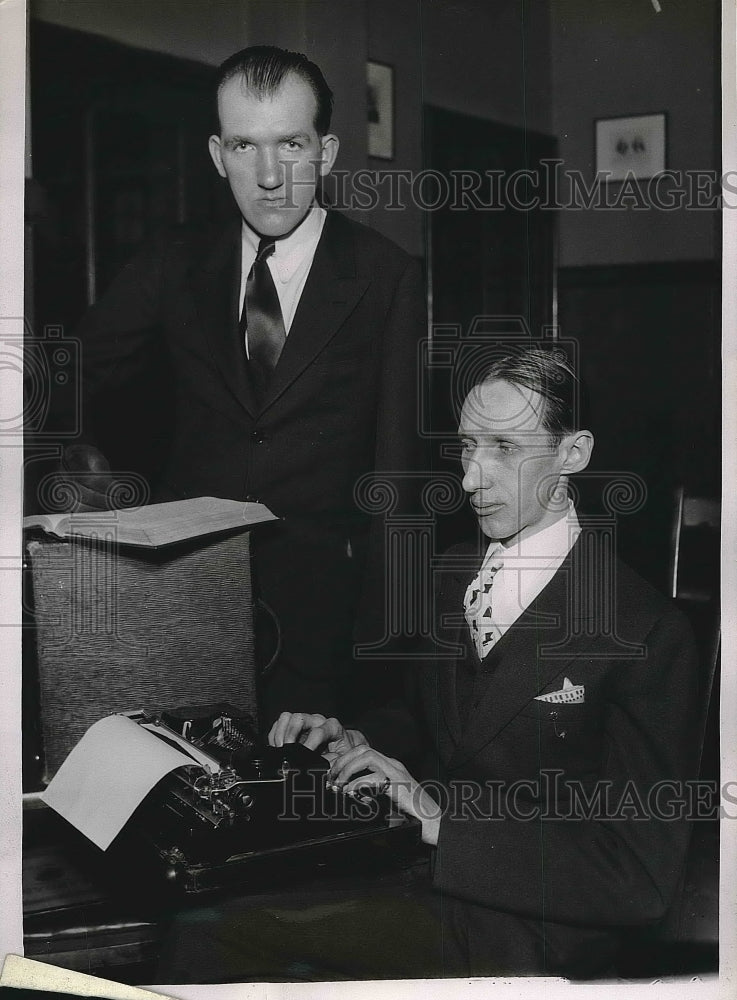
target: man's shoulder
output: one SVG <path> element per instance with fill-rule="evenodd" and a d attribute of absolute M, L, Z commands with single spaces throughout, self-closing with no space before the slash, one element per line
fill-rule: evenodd
<path fill-rule="evenodd" d="M 588 590 L 595 587 L 602 596 L 609 594 L 615 606 L 617 617 L 644 625 L 651 624 L 664 617 L 672 617 L 674 621 L 687 621 L 677 605 L 643 577 L 625 561 L 611 553 L 609 534 L 583 523 L 580 536 L 557 572 L 569 574 Z M 486 540 L 476 541 L 466 540 L 447 548 L 437 560 L 437 568 L 443 574 L 462 576 L 472 573 L 478 568 L 486 550 Z"/>
<path fill-rule="evenodd" d="M 390 262 L 405 266 L 413 259 L 407 252 L 390 239 L 375 229 L 369 226 L 350 218 L 338 210 L 330 208 L 327 212 L 325 235 L 327 239 L 344 240 L 350 241 L 356 249 L 357 253 L 368 255 L 381 261 Z"/>
<path fill-rule="evenodd" d="M 143 254 L 182 264 L 206 265 L 228 253 L 238 242 L 240 231 L 239 220 L 234 218 L 201 224 L 186 224 L 171 226 L 154 233 L 142 250 Z M 340 256 L 346 253 L 353 253 L 358 261 L 372 268 L 404 270 L 414 260 L 407 252 L 375 229 L 349 218 L 337 210 L 328 209 L 323 236 L 333 252 Z"/>
<path fill-rule="evenodd" d="M 604 574 L 610 572 L 615 580 L 618 590 L 635 595 L 638 602 L 663 608 L 667 607 L 670 603 L 664 594 L 642 576 L 627 562 L 612 550 L 612 537 L 607 525 L 603 530 L 598 526 L 589 524 L 582 516 L 580 535 L 570 554 L 581 563 L 585 563 L 594 570 L 599 578 Z"/>
<path fill-rule="evenodd" d="M 199 265 L 214 261 L 237 245 L 241 231 L 238 219 L 228 219 L 216 222 L 181 224 L 175 224 L 163 227 L 153 232 L 139 249 L 135 257 L 183 265 L 190 264 Z"/>
<path fill-rule="evenodd" d="M 561 602 L 575 615 L 586 620 L 586 634 L 609 635 L 613 627 L 619 636 L 634 642 L 642 642 L 657 628 L 673 635 L 680 635 L 684 642 L 692 642 L 692 627 L 688 618 L 675 604 L 624 561 L 613 555 L 609 543 L 611 538 L 595 528 L 584 526 L 578 539 L 544 592 L 548 603 L 554 599 Z M 465 541 L 448 548 L 434 561 L 435 593 L 456 593 L 470 581 L 478 570 L 486 550 L 485 539 L 474 541 Z"/>
<path fill-rule="evenodd" d="M 690 628 L 687 618 L 674 602 L 641 575 L 623 559 L 617 556 L 610 558 L 609 535 L 583 523 L 581 534 L 571 554 L 584 574 L 592 569 L 597 577 L 597 585 L 603 595 L 610 594 L 613 602 L 612 609 L 619 623 L 630 622 L 647 631 L 662 619 L 669 619 L 676 625 Z"/>

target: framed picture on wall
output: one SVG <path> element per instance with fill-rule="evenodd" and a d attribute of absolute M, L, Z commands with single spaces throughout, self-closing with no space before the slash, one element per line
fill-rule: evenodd
<path fill-rule="evenodd" d="M 390 65 L 370 60 L 367 64 L 367 118 L 368 156 L 389 160 L 394 159 L 394 68 Z"/>
<path fill-rule="evenodd" d="M 602 179 L 608 181 L 622 181 L 629 177 L 636 179 L 648 179 L 665 170 L 666 164 L 666 113 L 651 114 L 595 120 L 595 160 L 597 177 L 606 174 Z"/>

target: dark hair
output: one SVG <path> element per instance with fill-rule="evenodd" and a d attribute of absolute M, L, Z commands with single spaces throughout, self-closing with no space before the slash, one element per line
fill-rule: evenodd
<path fill-rule="evenodd" d="M 544 401 L 543 425 L 550 435 L 552 444 L 557 445 L 565 435 L 588 427 L 589 411 L 587 392 L 566 355 L 560 347 L 554 345 L 546 347 L 509 348 L 497 356 L 485 367 L 478 367 L 473 387 L 492 380 L 503 380 L 513 385 L 525 387 L 540 394 Z"/>
<path fill-rule="evenodd" d="M 319 67 L 302 54 L 272 46 L 252 46 L 236 52 L 222 63 L 216 75 L 214 90 L 216 119 L 219 123 L 217 100 L 221 87 L 233 77 L 241 75 L 246 88 L 260 95 L 272 95 L 280 86 L 287 75 L 292 72 L 308 83 L 314 93 L 317 105 L 314 122 L 314 126 L 318 135 L 323 136 L 329 131 L 333 106 L 333 95 Z"/>

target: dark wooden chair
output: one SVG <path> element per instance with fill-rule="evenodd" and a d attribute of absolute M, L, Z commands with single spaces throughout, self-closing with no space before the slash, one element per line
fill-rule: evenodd
<path fill-rule="evenodd" d="M 700 654 L 702 674 L 700 780 L 719 784 L 719 707 L 720 643 L 719 569 L 720 551 L 720 502 L 713 498 L 693 496 L 680 486 L 674 495 L 669 568 L 670 596 L 691 621 Z M 688 852 L 674 901 L 663 921 L 656 926 L 632 932 L 618 971 L 624 979 L 713 974 L 718 968 L 719 825 L 718 816 L 695 821 Z"/>

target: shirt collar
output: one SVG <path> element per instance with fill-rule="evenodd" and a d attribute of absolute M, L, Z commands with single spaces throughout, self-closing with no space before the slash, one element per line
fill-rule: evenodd
<path fill-rule="evenodd" d="M 303 220 L 288 236 L 276 240 L 274 253 L 271 258 L 275 264 L 279 278 L 284 283 L 288 282 L 308 255 L 313 254 L 320 237 L 326 216 L 326 210 L 314 203 Z M 260 240 L 258 235 L 243 219 L 242 230 L 242 242 L 244 250 L 248 249 L 250 255 L 255 258 Z"/>
<path fill-rule="evenodd" d="M 580 525 L 573 502 L 569 499 L 567 511 L 551 525 L 506 547 L 495 541 L 491 541 L 484 558 L 484 566 L 499 551 L 503 558 L 505 568 L 517 560 L 522 560 L 529 566 L 532 562 L 541 564 L 558 560 L 562 561 L 573 546 L 581 531 Z"/>

